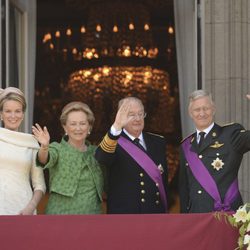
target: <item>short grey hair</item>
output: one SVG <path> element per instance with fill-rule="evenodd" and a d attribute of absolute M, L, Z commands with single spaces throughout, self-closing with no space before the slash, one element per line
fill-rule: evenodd
<path fill-rule="evenodd" d="M 126 100 L 134 101 L 135 102 L 139 103 L 142 107 L 144 110 L 144 106 L 142 102 L 139 98 L 131 96 L 127 97 L 126 97 L 120 100 L 118 104 L 118 110 L 124 102 Z"/>
<path fill-rule="evenodd" d="M 200 98 L 204 97 L 208 97 L 212 105 L 214 106 L 214 104 L 211 93 L 206 90 L 200 89 L 201 90 L 196 90 L 191 93 L 189 97 L 189 105 L 194 101 Z"/>

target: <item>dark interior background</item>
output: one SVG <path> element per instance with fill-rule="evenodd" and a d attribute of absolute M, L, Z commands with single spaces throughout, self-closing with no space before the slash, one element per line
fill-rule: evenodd
<path fill-rule="evenodd" d="M 126 95 L 130 94 L 142 98 L 147 114 L 145 129 L 151 132 L 164 135 L 168 143 L 167 151 L 169 168 L 169 182 L 176 190 L 176 175 L 178 167 L 178 148 L 181 136 L 181 130 L 179 110 L 178 85 L 175 40 L 175 32 L 169 34 L 169 27 L 174 28 L 174 21 L 173 0 L 139 0 L 135 1 L 103 0 L 37 0 L 37 44 L 36 67 L 36 88 L 34 122 L 47 126 L 51 135 L 51 141 L 60 141 L 63 131 L 59 122 L 59 117 L 63 106 L 73 100 L 79 100 L 87 103 L 94 112 L 96 119 L 93 132 L 89 138 L 92 143 L 98 144 L 112 123 L 116 112 L 118 100 Z M 127 18 L 131 11 L 131 19 L 140 18 L 141 9 L 145 10 L 145 15 L 150 25 L 151 39 L 158 50 L 157 58 L 137 57 L 133 56 L 129 57 L 108 56 L 90 60 L 75 60 L 71 54 L 59 52 L 65 45 L 72 49 L 72 46 L 79 46 L 92 42 L 83 40 L 79 31 L 81 26 L 91 27 L 91 22 L 96 19 L 101 22 L 105 13 L 110 13 L 104 18 L 108 24 L 107 18 L 113 26 L 114 20 L 122 20 L 123 14 Z M 112 88 L 117 88 L 116 92 L 109 91 L 109 87 L 105 87 L 103 82 L 98 83 L 101 91 L 94 85 L 85 86 L 81 89 L 72 90 L 69 84 L 70 74 L 80 70 L 97 69 L 104 66 L 118 68 L 118 79 Z M 139 71 L 147 67 L 167 76 L 167 92 L 163 95 L 162 89 L 153 82 L 146 87 L 142 87 L 138 80 L 128 91 L 121 83 L 119 87 L 119 69 L 123 67 L 132 67 Z M 44 42 L 45 35 L 49 33 L 55 37 L 55 31 L 60 31 L 60 38 L 51 50 L 48 42 Z M 105 43 L 109 46 L 114 46 L 113 42 L 108 33 Z M 73 33 L 70 39 L 65 33 L 69 27 Z M 134 33 L 140 35 L 139 31 L 135 28 Z M 112 15 L 119 12 L 119 17 Z M 131 43 L 135 42 L 131 37 Z M 96 15 L 94 19 L 93 12 Z"/>

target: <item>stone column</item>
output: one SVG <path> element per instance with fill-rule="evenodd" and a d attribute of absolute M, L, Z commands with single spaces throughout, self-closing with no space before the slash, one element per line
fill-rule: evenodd
<path fill-rule="evenodd" d="M 245 97 L 246 93 L 250 93 L 250 7 L 250 1 L 246 0 L 205 0 L 205 14 L 204 21 L 205 35 L 203 44 L 205 49 L 204 57 L 205 61 L 204 69 L 205 75 L 204 84 L 206 89 L 212 92 L 217 107 L 216 122 L 223 124 L 233 122 L 237 122 L 243 124 L 245 128 L 250 129 L 250 103 Z M 245 202 L 250 201 L 250 153 L 246 153 L 244 157 L 239 175 L 240 188 Z"/>

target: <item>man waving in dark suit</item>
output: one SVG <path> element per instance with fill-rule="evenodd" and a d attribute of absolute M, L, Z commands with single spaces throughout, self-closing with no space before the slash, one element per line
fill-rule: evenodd
<path fill-rule="evenodd" d="M 242 199 L 238 185 L 238 172 L 244 153 L 250 150 L 250 131 L 245 130 L 242 125 L 236 123 L 220 126 L 214 122 L 215 109 L 215 105 L 211 97 L 210 93 L 204 90 L 197 90 L 192 93 L 189 98 L 189 114 L 193 121 L 197 131 L 182 141 L 181 150 L 181 154 L 179 182 L 179 187 L 181 208 L 181 212 L 186 213 L 197 213 L 217 211 L 235 211 L 242 203 Z"/>
<path fill-rule="evenodd" d="M 166 193 L 167 187 L 167 174 L 166 151 L 166 146 L 165 139 L 161 136 L 149 133 L 143 132 L 144 126 L 144 119 L 146 115 L 144 111 L 144 107 L 140 99 L 133 97 L 127 97 L 119 101 L 118 110 L 115 120 L 111 128 L 105 136 L 96 151 L 96 158 L 99 162 L 107 167 L 108 171 L 107 209 L 107 213 L 121 214 L 164 213 L 167 211 L 167 197 Z"/>

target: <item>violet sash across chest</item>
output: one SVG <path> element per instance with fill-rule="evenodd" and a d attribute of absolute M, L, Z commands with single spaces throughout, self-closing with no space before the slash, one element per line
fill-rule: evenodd
<path fill-rule="evenodd" d="M 232 182 L 228 189 L 224 198 L 224 201 L 222 201 L 217 185 L 215 181 L 203 163 L 199 158 L 197 154 L 191 150 L 191 136 L 185 140 L 182 144 L 182 146 L 186 159 L 193 174 L 196 179 L 200 184 L 206 191 L 214 200 L 214 211 L 230 211 L 231 209 L 231 205 L 235 199 L 236 199 L 239 194 L 238 182 L 237 178 Z"/>
<path fill-rule="evenodd" d="M 118 140 L 118 144 L 137 162 L 139 166 L 145 170 L 145 171 L 155 183 L 158 183 L 158 187 L 161 199 L 163 204 L 167 211 L 167 201 L 166 194 L 163 183 L 160 171 L 159 172 L 158 168 L 151 158 L 144 152 L 135 145 L 132 142 L 121 136 Z"/>

